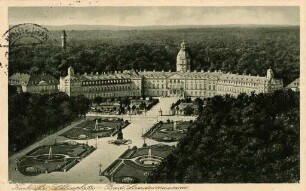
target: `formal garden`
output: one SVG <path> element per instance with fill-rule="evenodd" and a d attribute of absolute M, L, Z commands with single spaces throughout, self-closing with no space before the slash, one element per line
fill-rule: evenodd
<path fill-rule="evenodd" d="M 141 114 L 149 110 L 155 105 L 159 102 L 159 100 L 155 98 L 149 97 L 132 97 L 112 98 L 108 98 L 96 97 L 93 101 L 91 107 L 90 112 L 102 114 L 116 115 L 120 115 L 127 114 L 134 115 Z"/>
<path fill-rule="evenodd" d="M 123 154 L 101 173 L 101 176 L 106 176 L 111 182 L 122 183 L 146 183 L 148 177 L 151 173 L 163 160 L 165 158 L 173 151 L 174 148 L 175 147 L 161 144 L 157 144 L 159 145 L 144 146 L 140 148 L 135 147 L 127 149 Z"/>
<path fill-rule="evenodd" d="M 166 120 L 168 121 L 164 122 L 161 121 L 157 123 L 146 132 L 143 136 L 144 138 L 148 138 L 153 139 L 160 142 L 173 142 L 177 141 L 183 137 L 184 137 L 187 132 L 188 128 L 189 128 L 194 125 L 193 121 L 174 121 Z"/>
<path fill-rule="evenodd" d="M 70 142 L 65 142 L 55 143 L 52 145 L 46 145 L 38 147 L 31 151 L 21 158 L 16 160 L 17 166 L 16 170 L 18 170 L 23 174 L 29 176 L 35 176 L 44 173 L 50 173 L 55 171 L 62 172 L 66 172 L 88 155 L 93 152 L 96 148 L 92 146 L 86 144 L 82 144 L 72 141 L 68 141 Z"/>
<path fill-rule="evenodd" d="M 84 140 L 96 138 L 108 137 L 113 136 L 117 134 L 119 129 L 121 128 L 122 129 L 126 127 L 130 124 L 128 121 L 124 121 L 123 119 L 119 118 L 90 118 L 73 128 L 67 131 L 60 135 L 67 138 L 77 140 Z"/>

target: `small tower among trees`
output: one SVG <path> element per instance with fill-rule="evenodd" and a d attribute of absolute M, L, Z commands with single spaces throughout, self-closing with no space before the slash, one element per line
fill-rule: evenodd
<path fill-rule="evenodd" d="M 65 31 L 64 29 L 61 37 L 62 43 L 62 47 L 65 51 L 66 47 L 66 43 L 67 45 L 66 39 L 67 41 L 67 36 Z"/>

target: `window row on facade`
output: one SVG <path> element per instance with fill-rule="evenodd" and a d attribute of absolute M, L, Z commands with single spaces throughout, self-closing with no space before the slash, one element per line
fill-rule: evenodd
<path fill-rule="evenodd" d="M 141 96 L 140 92 L 134 91 L 131 91 L 127 92 L 107 92 L 91 93 L 86 93 L 84 94 L 87 98 L 92 99 L 96 97 L 109 97 L 109 98 L 113 97 L 117 97 L 132 96 Z"/>
<path fill-rule="evenodd" d="M 129 79 L 115 79 L 113 80 L 105 80 L 89 81 L 84 81 L 83 80 L 82 85 L 97 85 L 106 84 L 104 85 L 111 84 L 124 83 L 128 83 L 132 81 Z"/>
<path fill-rule="evenodd" d="M 130 90 L 134 88 L 130 85 L 123 85 L 121 86 L 102 86 L 94 87 L 90 86 L 88 87 L 84 87 L 82 88 L 84 92 L 99 91 L 108 91 L 113 90 L 117 91 Z"/>

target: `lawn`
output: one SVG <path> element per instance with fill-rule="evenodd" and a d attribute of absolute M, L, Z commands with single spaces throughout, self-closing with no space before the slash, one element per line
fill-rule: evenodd
<path fill-rule="evenodd" d="M 44 146 L 40 147 L 36 150 L 33 152 L 28 153 L 27 156 L 35 156 L 44 154 L 48 154 L 50 150 L 50 146 L 52 149 L 52 153 L 68 155 L 71 157 L 77 157 L 81 155 L 88 147 L 89 146 L 83 145 L 85 146 L 81 145 L 77 146 L 73 145 L 64 145 L 58 144 L 60 145 L 48 146 Z"/>
<path fill-rule="evenodd" d="M 192 123 L 185 121 L 177 121 L 176 123 L 176 127 L 174 130 L 174 122 L 159 123 L 154 125 L 149 131 L 144 134 L 144 137 L 156 140 L 162 142 L 170 142 L 177 141 L 183 137 L 186 133 L 189 127 L 193 125 Z"/>
<path fill-rule="evenodd" d="M 154 145 L 150 147 L 151 149 L 151 151 L 152 155 L 159 156 L 165 158 L 170 152 L 170 150 L 166 147 L 167 148 L 161 147 L 154 147 Z M 149 148 L 147 147 L 143 147 L 145 148 L 139 148 L 134 154 L 129 157 L 129 158 L 133 158 L 139 156 L 147 155 L 148 153 Z"/>
<path fill-rule="evenodd" d="M 152 157 L 158 156 L 164 158 L 166 158 L 173 150 L 175 148 L 167 145 L 160 144 L 156 145 L 152 145 L 148 147 L 144 147 L 140 148 L 134 147 L 125 151 L 125 152 L 108 167 L 103 171 L 102 175 L 107 177 L 111 180 L 118 183 L 129 183 L 124 181 L 125 178 L 129 178 L 133 180 L 131 183 L 142 183 L 146 182 L 146 176 L 157 166 L 146 165 L 139 163 L 138 157 L 143 156 L 147 157 L 149 149 L 151 150 Z"/>
<path fill-rule="evenodd" d="M 128 163 L 129 162 L 128 160 L 125 164 L 118 168 L 116 172 L 113 175 L 113 181 L 120 183 L 124 177 L 133 177 L 135 183 L 142 183 L 146 181 L 144 174 L 146 172 L 150 172 L 153 170 L 151 169 L 146 169 L 146 170 L 142 167 L 135 167 Z"/>
<path fill-rule="evenodd" d="M 42 173 L 50 173 L 54 171 L 67 171 L 80 161 L 83 158 L 87 156 L 95 150 L 94 147 L 83 144 L 69 142 L 67 143 L 57 143 L 53 145 L 46 145 L 38 147 L 31 151 L 21 158 L 17 160 L 17 169 L 23 174 L 29 176 L 33 176 L 38 175 Z M 50 147 L 52 155 L 49 155 L 50 151 Z"/>
<path fill-rule="evenodd" d="M 123 121 L 122 119 L 118 118 L 93 118 L 95 119 L 90 119 L 67 131 L 60 135 L 71 139 L 80 140 L 92 139 L 98 137 L 98 138 L 114 136 L 117 132 L 118 128 L 124 128 L 129 125 L 129 121 Z M 96 123 L 97 121 L 98 123 L 98 130 L 95 129 Z"/>

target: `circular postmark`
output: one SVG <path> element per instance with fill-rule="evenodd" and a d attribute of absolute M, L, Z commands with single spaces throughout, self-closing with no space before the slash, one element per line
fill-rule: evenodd
<path fill-rule="evenodd" d="M 3 36 L 8 41 L 9 45 L 13 45 L 22 44 L 22 45 L 29 44 L 39 44 L 43 43 L 48 40 L 49 36 L 48 34 L 49 32 L 46 28 L 34 23 L 22 23 L 24 24 L 19 24 L 12 27 L 7 31 L 5 33 Z"/>

